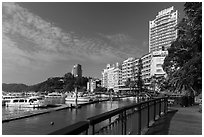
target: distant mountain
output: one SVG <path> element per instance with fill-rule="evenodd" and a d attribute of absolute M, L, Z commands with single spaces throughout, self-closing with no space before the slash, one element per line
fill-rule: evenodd
<path fill-rule="evenodd" d="M 63 76 L 65 77 L 56 77 L 48 78 L 47 80 L 37 84 L 29 86 L 24 84 L 10 84 L 2 83 L 2 89 L 3 91 L 12 92 L 17 92 L 34 91 L 38 92 L 45 91 L 49 91 L 49 92 L 58 90 L 63 91 L 72 91 L 74 89 L 74 85 L 77 81 L 78 85 L 78 87 L 82 89 L 86 89 L 87 81 L 88 83 L 88 78 L 84 77 L 80 78 L 81 79 L 73 77 L 74 76 L 70 73 L 68 73 Z"/>
<path fill-rule="evenodd" d="M 17 92 L 25 91 L 28 87 L 27 85 L 23 84 L 18 84 L 14 83 L 10 84 L 3 83 L 2 86 L 2 90 L 4 91 Z"/>

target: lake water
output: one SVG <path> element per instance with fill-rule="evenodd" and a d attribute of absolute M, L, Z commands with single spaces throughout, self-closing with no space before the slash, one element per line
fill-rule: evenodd
<path fill-rule="evenodd" d="M 2 123 L 2 134 L 5 135 L 42 135 L 47 134 L 64 127 L 75 123 L 82 120 L 86 120 L 88 118 L 117 108 L 120 107 L 131 104 L 136 102 L 136 100 L 130 100 L 126 99 L 128 100 L 112 101 L 108 101 L 87 105 L 82 107 L 78 109 L 66 109 L 49 113 L 44 114 L 31 117 L 12 121 L 8 122 Z M 7 114 L 17 113 L 21 113 L 27 111 L 38 111 L 38 109 L 19 109 L 15 108 L 3 107 L 2 110 L 2 114 L 3 116 Z M 53 100 L 57 103 L 64 103 L 63 100 Z M 49 124 L 54 121 L 54 125 Z"/>

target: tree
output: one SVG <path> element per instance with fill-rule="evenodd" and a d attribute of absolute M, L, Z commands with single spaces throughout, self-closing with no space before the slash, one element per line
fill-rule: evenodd
<path fill-rule="evenodd" d="M 166 85 L 168 84 L 167 79 L 163 76 L 157 76 L 153 75 L 150 79 L 151 83 L 150 86 L 152 90 L 156 93 L 156 91 L 161 91 L 165 90 L 168 86 Z"/>
<path fill-rule="evenodd" d="M 142 61 L 143 60 L 139 59 L 137 68 L 137 72 L 135 68 L 136 66 L 133 65 L 132 68 L 132 79 L 128 78 L 125 83 L 126 87 L 129 87 L 130 88 L 130 92 L 133 91 L 136 93 L 134 94 L 140 94 L 138 93 L 144 91 L 144 83 L 142 79 L 142 67 L 143 69 Z"/>
<path fill-rule="evenodd" d="M 200 2 L 188 2 L 184 4 L 185 8 L 185 16 L 182 20 L 178 25 L 177 27 L 178 31 L 178 36 L 176 40 L 172 43 L 170 48 L 168 50 L 168 56 L 165 58 L 163 66 L 164 71 L 167 73 L 169 80 L 170 84 L 173 89 L 178 91 L 182 89 L 185 89 L 189 91 L 194 91 L 194 93 L 198 91 L 202 88 L 202 54 L 202 3 Z"/>
<path fill-rule="evenodd" d="M 64 75 L 64 79 L 73 79 L 75 77 L 72 75 L 73 74 L 69 72 Z"/>
<path fill-rule="evenodd" d="M 125 82 L 125 86 L 128 87 L 129 87 L 130 91 L 131 93 L 132 91 L 135 86 L 135 81 L 132 81 L 129 77 Z"/>
<path fill-rule="evenodd" d="M 105 93 L 107 90 L 107 88 L 103 87 L 96 87 L 98 88 L 94 89 L 94 93 Z"/>
<path fill-rule="evenodd" d="M 138 92 L 142 92 L 143 90 L 144 83 L 142 79 L 142 69 L 143 67 L 141 57 L 139 60 L 138 68 L 137 79 L 136 83 L 138 90 Z"/>

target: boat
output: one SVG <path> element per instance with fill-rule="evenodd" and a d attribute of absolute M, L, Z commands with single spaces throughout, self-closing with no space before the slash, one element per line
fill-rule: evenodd
<path fill-rule="evenodd" d="M 33 97 L 23 98 L 15 98 L 11 99 L 7 102 L 4 104 L 8 107 L 16 107 L 31 108 L 45 107 L 48 105 L 44 102 L 46 101 L 41 97 L 37 96 L 31 96 Z"/>
<path fill-rule="evenodd" d="M 45 95 L 45 98 L 60 98 L 65 96 L 61 93 L 53 92 L 52 93 L 48 93 L 48 95 Z"/>
<path fill-rule="evenodd" d="M 82 93 L 78 93 L 77 96 L 77 102 L 78 104 L 83 103 L 87 103 L 91 101 L 93 101 L 93 99 L 92 98 L 88 96 L 84 96 Z M 65 99 L 66 103 L 72 103 L 76 102 L 76 94 L 74 93 L 72 94 L 68 94 L 66 98 Z"/>
<path fill-rule="evenodd" d="M 8 102 L 12 99 L 16 98 L 20 98 L 18 96 L 10 95 L 2 95 L 2 106 L 5 106 L 6 104 L 6 102 Z"/>

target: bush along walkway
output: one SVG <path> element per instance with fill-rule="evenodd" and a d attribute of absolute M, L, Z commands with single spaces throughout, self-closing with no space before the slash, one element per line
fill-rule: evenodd
<path fill-rule="evenodd" d="M 149 135 L 202 135 L 202 113 L 199 112 L 199 107 L 198 105 L 194 105 L 196 106 L 184 107 L 177 106 L 169 108 L 169 110 L 167 114 L 162 117 L 151 126 L 146 134 Z"/>

